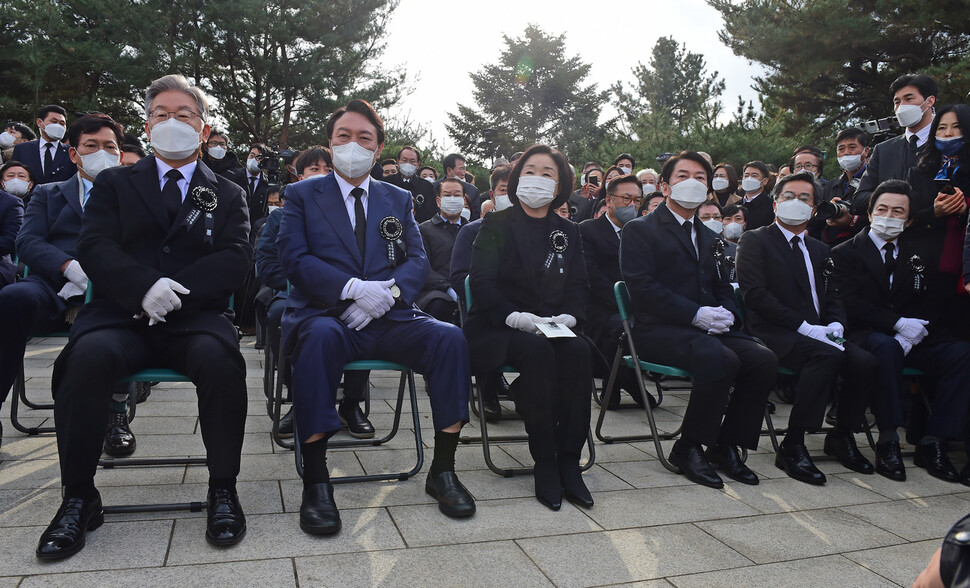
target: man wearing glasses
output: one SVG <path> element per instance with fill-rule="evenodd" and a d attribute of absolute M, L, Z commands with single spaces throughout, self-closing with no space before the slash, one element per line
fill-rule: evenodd
<path fill-rule="evenodd" d="M 252 260 L 245 196 L 242 188 L 214 173 L 197 158 L 209 132 L 207 103 L 203 93 L 177 74 L 155 80 L 146 92 L 146 130 L 155 154 L 131 166 L 106 169 L 97 175 L 85 208 L 76 255 L 95 289 L 92 301 L 83 307 L 72 327 L 70 342 L 55 362 L 52 384 L 63 494 L 61 506 L 40 539 L 35 555 L 41 559 L 62 559 L 83 549 L 86 531 L 97 529 L 103 522 L 102 501 L 94 483 L 114 382 L 147 367 L 169 368 L 190 377 L 197 389 L 200 423 L 209 471 L 206 540 L 213 545 L 232 546 L 245 536 L 246 524 L 236 491 L 247 406 L 245 363 L 239 350 L 237 332 L 224 313 L 231 293 L 243 283 Z"/>
<path fill-rule="evenodd" d="M 775 464 L 792 478 L 814 485 L 825 484 L 826 478 L 815 466 L 806 448 L 804 434 L 821 427 L 829 392 L 840 375 L 846 379 L 838 395 L 839 415 L 836 427 L 825 436 L 824 453 L 836 456 L 845 467 L 863 474 L 873 474 L 873 466 L 858 450 L 852 433 L 864 422 L 864 410 L 877 380 L 879 365 L 873 356 L 856 345 L 843 339 L 846 314 L 834 283 L 834 267 L 828 246 L 807 235 L 806 228 L 815 211 L 820 187 L 813 174 L 802 170 L 780 179 L 775 189 L 774 206 L 776 221 L 768 226 L 744 233 L 739 241 L 736 266 L 739 285 L 744 297 L 749 332 L 766 343 L 779 359 L 779 365 L 796 373 L 795 399 L 790 415 L 788 432 L 779 447 Z"/>

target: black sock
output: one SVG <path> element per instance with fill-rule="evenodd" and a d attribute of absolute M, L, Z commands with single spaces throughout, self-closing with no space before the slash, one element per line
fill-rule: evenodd
<path fill-rule="evenodd" d="M 304 468 L 303 480 L 305 485 L 309 485 L 321 483 L 329 482 L 330 478 L 327 466 L 326 449 L 327 451 L 327 437 L 310 443 L 303 443 L 301 448 Z"/>
<path fill-rule="evenodd" d="M 782 442 L 787 446 L 796 445 L 804 445 L 805 441 L 804 439 L 805 431 L 803 428 L 796 428 L 790 427 Z"/>
<path fill-rule="evenodd" d="M 231 490 L 235 488 L 236 482 L 236 478 L 209 478 L 209 490 L 226 489 Z"/>
<path fill-rule="evenodd" d="M 66 498 L 80 498 L 86 500 L 94 500 L 98 495 L 93 479 L 82 482 L 65 485 L 64 496 Z"/>
<path fill-rule="evenodd" d="M 439 430 L 435 432 L 434 456 L 429 469 L 429 476 L 436 476 L 443 472 L 450 471 L 454 471 L 456 450 L 459 440 L 459 432 L 450 433 Z"/>

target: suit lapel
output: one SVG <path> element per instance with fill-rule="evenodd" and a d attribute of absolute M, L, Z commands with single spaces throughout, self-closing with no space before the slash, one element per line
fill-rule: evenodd
<path fill-rule="evenodd" d="M 898 302 L 900 307 L 914 290 L 910 287 L 913 283 L 912 273 L 909 266 L 908 260 L 915 252 L 909 248 L 909 241 L 900 238 L 896 240 L 897 248 L 897 261 L 890 291 L 890 297 Z"/>
<path fill-rule="evenodd" d="M 795 280 L 805 295 L 811 297 L 811 287 L 808 280 L 808 276 L 791 265 L 793 250 L 791 244 L 786 240 L 784 235 L 775 223 L 768 226 L 768 232 L 774 245 L 785 262 L 784 266 L 790 268 L 790 272 L 794 275 Z M 813 266 L 815 265 L 813 260 Z"/>
<path fill-rule="evenodd" d="M 188 190 L 177 215 L 175 219 L 171 224 L 166 235 L 165 241 L 171 239 L 182 227 L 185 218 L 194 207 L 192 200 L 193 189 L 199 186 L 211 189 L 215 192 L 217 187 L 215 177 L 212 171 L 199 161 L 193 174 L 189 181 Z M 196 222 L 201 221 L 198 218 Z"/>
<path fill-rule="evenodd" d="M 363 268 L 363 261 L 356 244 L 356 240 L 350 220 L 346 212 L 345 204 L 338 185 L 332 174 L 316 181 L 317 194 L 313 201 L 347 249 L 354 257 L 361 268 Z"/>
<path fill-rule="evenodd" d="M 380 235 L 380 226 L 382 219 L 393 215 L 388 193 L 380 183 L 371 178 L 369 185 L 369 189 L 366 219 L 367 217 L 364 264 L 365 268 L 371 263 L 378 260 L 387 260 L 386 250 L 388 242 Z M 404 228 L 403 219 L 399 219 Z M 400 258 L 397 262 L 404 262 Z"/>
<path fill-rule="evenodd" d="M 134 165 L 131 179 L 136 191 L 145 202 L 151 212 L 162 228 L 166 230 L 171 226 L 166 208 L 161 199 L 161 190 L 158 175 L 158 169 L 154 157 L 146 157 Z"/>
<path fill-rule="evenodd" d="M 824 311 L 826 299 L 824 268 L 826 257 L 823 255 L 818 243 L 813 240 L 809 241 L 806 237 L 805 245 L 808 247 L 809 255 L 811 260 L 814 277 L 816 294 L 818 298 L 820 312 Z"/>
<path fill-rule="evenodd" d="M 83 210 L 80 201 L 80 182 L 76 174 L 69 179 L 58 184 L 57 187 L 62 197 L 66 200 L 68 204 L 77 214 L 79 218 L 83 217 Z"/>
<path fill-rule="evenodd" d="M 683 228 L 682 221 L 678 218 L 667 208 L 665 203 L 661 203 L 658 208 L 664 208 L 660 215 L 660 219 L 669 232 L 671 232 L 692 259 L 698 260 L 698 256 L 693 244 L 688 238 L 686 233 Z M 693 231 L 697 231 L 696 226 Z"/>
<path fill-rule="evenodd" d="M 880 255 L 879 251 L 868 235 L 868 231 L 864 231 L 855 237 L 857 241 L 856 245 L 861 259 L 867 269 L 880 286 L 883 293 L 888 296 L 890 292 L 889 285 L 884 262 Z"/>
<path fill-rule="evenodd" d="M 606 239 L 610 244 L 618 246 L 619 244 L 619 234 L 614 228 L 614 226 L 605 213 L 601 217 L 601 227 Z"/>

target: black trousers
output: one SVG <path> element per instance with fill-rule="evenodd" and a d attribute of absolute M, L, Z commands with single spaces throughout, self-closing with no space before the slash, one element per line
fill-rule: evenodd
<path fill-rule="evenodd" d="M 866 407 L 872 398 L 879 376 L 879 363 L 872 354 L 851 342 L 846 340 L 844 353 L 832 346 L 799 334 L 798 339 L 790 352 L 779 360 L 779 365 L 798 373 L 795 389 L 795 397 L 789 420 L 789 426 L 810 430 L 821 428 L 829 394 L 839 375 L 843 376 L 845 382 L 837 394 L 838 408 L 838 430 L 845 432 L 853 432 L 861 425 Z"/>
<path fill-rule="evenodd" d="M 693 327 L 666 325 L 650 325 L 633 329 L 634 341 L 641 360 L 669 365 L 690 371 L 693 377 L 693 387 L 683 421 L 682 438 L 709 446 L 720 443 L 752 449 L 757 448 L 768 395 L 775 385 L 778 362 L 774 353 L 753 339 L 741 336 L 711 336 Z M 733 383 L 733 393 L 728 394 Z"/>
<path fill-rule="evenodd" d="M 113 385 L 121 378 L 148 367 L 170 368 L 188 376 L 197 387 L 200 423 L 203 441 L 207 451 L 209 474 L 211 479 L 235 479 L 239 471 L 247 407 L 246 366 L 240 352 L 213 335 L 195 333 L 174 335 L 146 325 L 134 329 L 112 328 L 88 332 L 73 340 L 63 352 L 56 365 L 55 416 L 58 449 L 63 484 L 69 486 L 93 480 L 102 448 Z"/>
<path fill-rule="evenodd" d="M 552 459 L 578 460 L 587 437 L 590 423 L 592 379 L 590 353 L 587 341 L 583 337 L 550 339 L 516 330 L 511 337 L 505 362 L 521 374 L 510 384 L 510 391 L 522 415 L 529 439 L 530 452 L 536 461 Z"/>

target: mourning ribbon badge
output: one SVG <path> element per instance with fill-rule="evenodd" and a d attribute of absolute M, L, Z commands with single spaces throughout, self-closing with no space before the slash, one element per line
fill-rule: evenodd
<path fill-rule="evenodd" d="M 191 202 L 193 207 L 191 211 L 187 214 L 183 223 L 187 231 L 191 229 L 201 215 L 204 219 L 204 244 L 211 246 L 213 242 L 213 234 L 214 222 L 213 211 L 216 209 L 218 200 L 215 192 L 210 188 L 203 186 L 195 186 L 191 192 Z"/>
<path fill-rule="evenodd" d="M 401 249 L 405 256 L 407 255 L 407 247 L 401 239 L 403 232 L 403 226 L 400 220 L 393 216 L 387 216 L 380 221 L 379 228 L 381 237 L 387 241 L 387 257 L 389 262 L 392 267 L 396 267 L 397 263 L 397 255 L 395 245 Z"/>
<path fill-rule="evenodd" d="M 564 259 L 562 254 L 565 252 L 568 246 L 568 239 L 565 233 L 559 229 L 555 229 L 550 234 L 549 240 L 550 250 L 544 264 L 544 271 L 551 268 L 553 260 L 555 260 L 560 274 L 564 273 Z"/>

